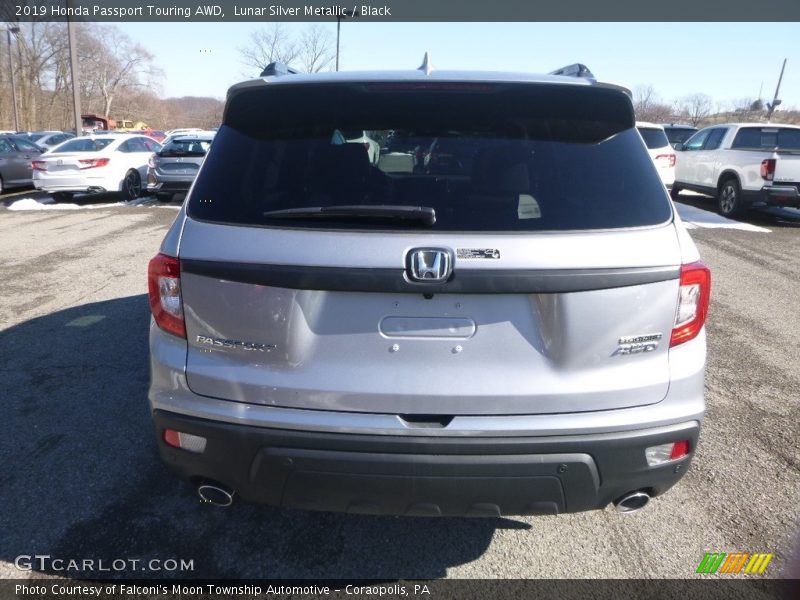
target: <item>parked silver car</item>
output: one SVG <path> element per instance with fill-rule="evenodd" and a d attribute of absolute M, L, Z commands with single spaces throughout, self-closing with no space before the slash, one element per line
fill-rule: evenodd
<path fill-rule="evenodd" d="M 187 191 L 193 182 L 204 159 L 214 137 L 212 132 L 211 134 L 200 134 L 176 137 L 167 142 L 160 150 L 152 155 L 148 163 L 147 180 L 147 191 L 155 194 L 160 201 L 170 201 L 175 193 Z"/>
<path fill-rule="evenodd" d="M 67 140 L 75 137 L 74 134 L 60 131 L 36 131 L 32 132 L 19 133 L 15 136 L 26 140 L 33 143 L 44 151 L 49 150 Z"/>
<path fill-rule="evenodd" d="M 287 507 L 375 514 L 496 516 L 510 514 L 551 514 L 603 508 L 613 502 L 620 511 L 635 511 L 680 480 L 696 450 L 704 408 L 705 321 L 711 277 L 681 222 L 636 129 L 631 101 L 625 91 L 586 78 L 422 70 L 409 72 L 300 74 L 260 78 L 230 88 L 222 125 L 184 205 L 149 267 L 151 378 L 149 398 L 162 460 L 196 485 L 203 501 L 226 506 L 235 498 Z M 332 133 L 344 129 L 443 140 L 465 157 L 439 174 L 373 166 L 362 144 L 332 144 Z"/>

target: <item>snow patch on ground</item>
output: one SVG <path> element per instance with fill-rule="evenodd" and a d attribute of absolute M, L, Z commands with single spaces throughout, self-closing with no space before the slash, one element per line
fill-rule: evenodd
<path fill-rule="evenodd" d="M 14 202 L 7 206 L 7 210 L 18 211 L 51 210 L 74 210 L 83 209 L 88 210 L 122 206 L 151 207 L 157 207 L 170 208 L 175 210 L 179 210 L 181 206 L 163 204 L 152 198 L 145 197 L 136 199 L 129 202 L 121 202 L 79 205 L 74 203 L 57 203 L 50 197 L 38 199 L 30 198 L 23 198 Z"/>
<path fill-rule="evenodd" d="M 680 203 L 675 203 L 678 213 L 688 229 L 705 228 L 716 228 L 735 229 L 755 232 L 770 233 L 770 229 L 746 223 L 739 222 L 722 216 L 714 212 L 704 210 L 693 206 Z"/>

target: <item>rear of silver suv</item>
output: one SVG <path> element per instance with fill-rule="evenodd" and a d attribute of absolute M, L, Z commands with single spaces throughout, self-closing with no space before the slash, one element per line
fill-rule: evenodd
<path fill-rule="evenodd" d="M 602 508 L 614 501 L 620 510 L 638 509 L 682 478 L 696 448 L 704 407 L 705 321 L 711 278 L 679 220 L 636 128 L 630 98 L 620 89 L 569 77 L 417 71 L 408 73 L 328 74 L 265 77 L 230 89 L 223 122 L 182 210 L 149 269 L 152 379 L 149 394 L 162 459 L 182 476 L 196 483 L 204 500 L 225 505 L 234 497 L 286 507 L 374 514 L 487 516 L 571 512 Z M 362 143 L 347 143 L 343 131 L 358 129 L 380 142 L 405 136 L 446 141 L 454 158 L 445 171 L 433 169 L 413 152 L 372 164 Z"/>

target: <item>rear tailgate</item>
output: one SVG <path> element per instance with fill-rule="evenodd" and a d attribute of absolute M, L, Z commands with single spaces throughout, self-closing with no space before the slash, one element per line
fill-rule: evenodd
<path fill-rule="evenodd" d="M 578 85 L 471 85 L 426 80 L 423 86 L 265 84 L 262 90 L 251 86 L 229 99 L 226 117 L 191 191 L 180 247 L 181 279 L 188 344 L 186 369 L 188 385 L 197 394 L 239 402 L 295 408 L 417 415 L 531 414 L 605 410 L 656 403 L 665 397 L 669 384 L 669 340 L 677 305 L 680 250 L 668 197 L 634 127 L 631 101 L 619 91 Z M 338 129 L 362 129 L 375 139 L 398 135 L 444 138 L 468 150 L 470 156 L 445 174 L 429 171 L 384 173 L 369 165 L 358 144 L 335 145 Z M 364 207 L 364 214 L 348 217 L 312 212 L 304 217 L 290 211 L 318 207 Z M 416 205 L 435 209 L 435 223 L 419 223 L 407 215 Z M 426 269 L 442 274 L 442 282 L 423 279 Z M 400 207 L 395 219 L 373 212 Z"/>
<path fill-rule="evenodd" d="M 408 237 L 323 233 L 309 243 L 305 233 L 221 227 L 188 220 L 182 240 L 182 281 L 188 342 L 187 376 L 190 388 L 198 394 L 250 403 L 303 408 L 405 414 L 528 414 L 613 409 L 659 402 L 669 386 L 668 341 L 675 314 L 679 252 L 673 225 L 644 232 L 547 236 L 532 240 L 489 237 L 477 240 L 457 237 L 436 240 L 436 246 L 456 250 L 485 244 L 501 251 L 497 261 L 456 259 L 454 279 L 485 270 L 484 280 L 501 288 L 503 271 L 517 279 L 518 293 L 438 293 L 431 296 L 390 290 L 403 284 L 403 257 L 410 246 L 430 243 Z M 632 355 L 618 354 L 622 338 L 661 335 L 654 350 Z M 622 287 L 566 291 L 608 285 L 603 280 Z M 575 264 L 576 248 L 584 248 L 579 266 Z M 612 236 L 615 250 L 604 252 Z"/>
<path fill-rule="evenodd" d="M 795 150 L 780 150 L 776 152 L 776 157 L 775 170 L 773 180 L 773 185 L 778 186 L 783 186 L 788 184 L 798 189 L 798 193 L 800 193 L 800 148 Z"/>

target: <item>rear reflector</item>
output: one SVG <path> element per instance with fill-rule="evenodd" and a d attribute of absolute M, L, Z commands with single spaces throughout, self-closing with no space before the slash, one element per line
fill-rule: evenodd
<path fill-rule="evenodd" d="M 683 440 L 673 444 L 672 450 L 670 456 L 670 460 L 675 460 L 681 458 L 689 453 L 689 440 Z"/>
<path fill-rule="evenodd" d="M 180 448 L 180 439 L 179 434 L 176 430 L 166 429 L 163 436 L 165 443 L 173 447 Z"/>
<path fill-rule="evenodd" d="M 682 441 L 655 446 L 646 448 L 645 453 L 646 459 L 649 466 L 655 466 L 679 459 L 689 454 L 690 445 L 688 440 L 682 440 Z"/>
<path fill-rule="evenodd" d="M 710 271 L 702 261 L 681 265 L 678 302 L 673 330 L 671 335 L 670 348 L 695 338 L 702 329 L 707 315 L 710 297 L 711 278 Z"/>
<path fill-rule="evenodd" d="M 169 429 L 165 429 L 163 436 L 164 442 L 168 445 L 177 448 L 196 453 L 202 453 L 205 449 L 207 441 L 206 438 Z"/>
<path fill-rule="evenodd" d="M 148 292 L 151 311 L 157 325 L 165 331 L 174 335 L 185 338 L 186 336 L 184 317 L 182 307 L 182 300 L 180 282 L 180 263 L 179 259 L 159 254 L 150 261 L 148 269 Z"/>

